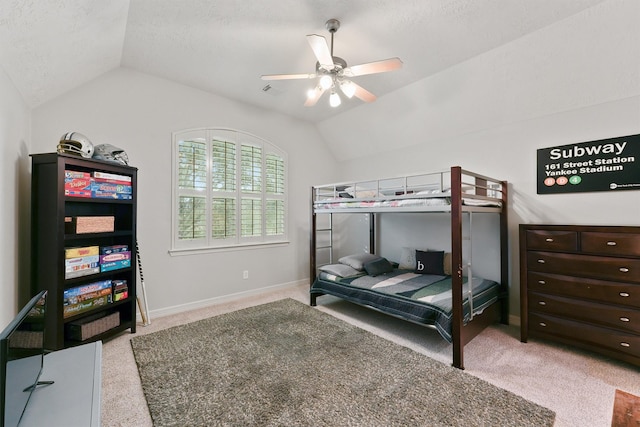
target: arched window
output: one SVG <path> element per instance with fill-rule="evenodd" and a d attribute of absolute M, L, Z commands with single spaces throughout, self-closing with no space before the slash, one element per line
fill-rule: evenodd
<path fill-rule="evenodd" d="M 227 129 L 210 128 L 180 131 L 173 134 L 173 229 L 172 250 L 217 248 L 287 242 L 287 155 L 282 150 L 265 140 L 245 132 Z"/>

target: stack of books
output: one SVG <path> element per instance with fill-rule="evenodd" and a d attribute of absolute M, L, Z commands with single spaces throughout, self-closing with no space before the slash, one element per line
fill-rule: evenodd
<path fill-rule="evenodd" d="M 128 298 L 128 284 L 126 280 L 120 279 L 114 280 L 104 280 L 65 289 L 63 293 L 63 317 L 65 318 L 89 311 L 95 308 L 101 307 L 110 303 L 124 300 Z"/>
<path fill-rule="evenodd" d="M 97 273 L 101 272 L 99 264 L 100 260 L 99 251 L 99 246 L 89 246 L 87 247 L 69 248 L 65 249 L 65 279 L 69 279 Z"/>
<path fill-rule="evenodd" d="M 130 267 L 131 265 L 131 253 L 129 250 L 127 245 L 115 245 L 109 246 L 100 247 L 100 254 L 99 258 L 100 272 L 104 272 Z"/>
<path fill-rule="evenodd" d="M 131 176 L 97 171 L 92 172 L 94 173 L 65 170 L 65 196 L 76 197 L 117 199 L 128 200 L 132 200 L 132 187 Z"/>
<path fill-rule="evenodd" d="M 104 198 L 123 199 L 128 200 L 132 199 L 132 193 L 131 176 L 95 171 L 93 173 L 93 177 L 91 185 L 91 197 L 96 198 Z"/>
<path fill-rule="evenodd" d="M 63 299 L 63 317 L 65 318 L 103 306 L 112 302 L 112 280 L 105 280 L 71 288 L 65 289 Z"/>

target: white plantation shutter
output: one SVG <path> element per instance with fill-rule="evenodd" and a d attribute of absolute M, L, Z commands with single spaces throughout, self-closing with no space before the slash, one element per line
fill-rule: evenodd
<path fill-rule="evenodd" d="M 232 142 L 224 141 L 214 139 L 212 142 L 212 191 L 223 191 L 234 192 L 236 188 L 236 144 Z"/>
<path fill-rule="evenodd" d="M 266 191 L 269 194 L 284 194 L 284 182 L 285 178 L 284 169 L 284 160 L 279 156 L 272 154 L 266 154 L 266 167 L 265 171 Z"/>
<path fill-rule="evenodd" d="M 266 227 L 265 231 L 268 236 L 280 235 L 284 234 L 285 221 L 284 214 L 284 200 L 273 200 L 267 199 L 266 204 Z"/>
<path fill-rule="evenodd" d="M 205 140 L 201 138 L 180 141 L 178 148 L 179 163 L 178 174 L 178 185 L 180 193 L 178 212 L 178 233 L 179 239 L 184 240 L 203 239 L 206 235 L 206 200 L 203 193 L 206 189 L 207 171 L 206 144 Z"/>
<path fill-rule="evenodd" d="M 174 172 L 174 216 L 173 249 L 201 249 L 287 241 L 286 196 L 286 154 L 270 143 L 252 135 L 226 129 L 199 129 L 174 134 L 175 157 Z"/>
<path fill-rule="evenodd" d="M 265 182 L 266 188 L 265 231 L 266 235 L 271 236 L 283 235 L 285 226 L 285 218 L 284 214 L 285 210 L 284 198 L 285 190 L 284 186 L 285 180 L 284 159 L 274 154 L 267 154 L 265 160 Z"/>
<path fill-rule="evenodd" d="M 241 204 L 241 233 L 242 237 L 253 237 L 262 235 L 262 203 L 261 199 L 243 198 Z"/>
<path fill-rule="evenodd" d="M 214 198 L 212 201 L 212 232 L 211 237 L 214 239 L 224 239 L 236 237 L 236 202 L 235 198 Z"/>

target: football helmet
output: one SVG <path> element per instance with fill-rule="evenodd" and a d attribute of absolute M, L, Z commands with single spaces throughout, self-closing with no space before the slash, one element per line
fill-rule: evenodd
<path fill-rule="evenodd" d="M 85 158 L 91 158 L 94 153 L 94 146 L 88 138 L 78 132 L 68 132 L 61 137 L 57 149 L 58 153 L 63 153 L 81 156 Z"/>
<path fill-rule="evenodd" d="M 122 164 L 127 165 L 129 161 L 127 153 L 122 149 L 109 144 L 98 144 L 94 148 L 93 158 L 103 160 L 114 162 Z"/>

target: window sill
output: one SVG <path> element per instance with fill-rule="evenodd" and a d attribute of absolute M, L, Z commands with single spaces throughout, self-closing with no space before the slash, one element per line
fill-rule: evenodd
<path fill-rule="evenodd" d="M 203 254 L 220 252 L 239 251 L 270 248 L 273 247 L 279 247 L 288 245 L 291 242 L 287 241 L 281 241 L 258 243 L 230 245 L 226 246 L 212 247 L 190 248 L 171 249 L 168 251 L 171 256 L 182 256 Z"/>

